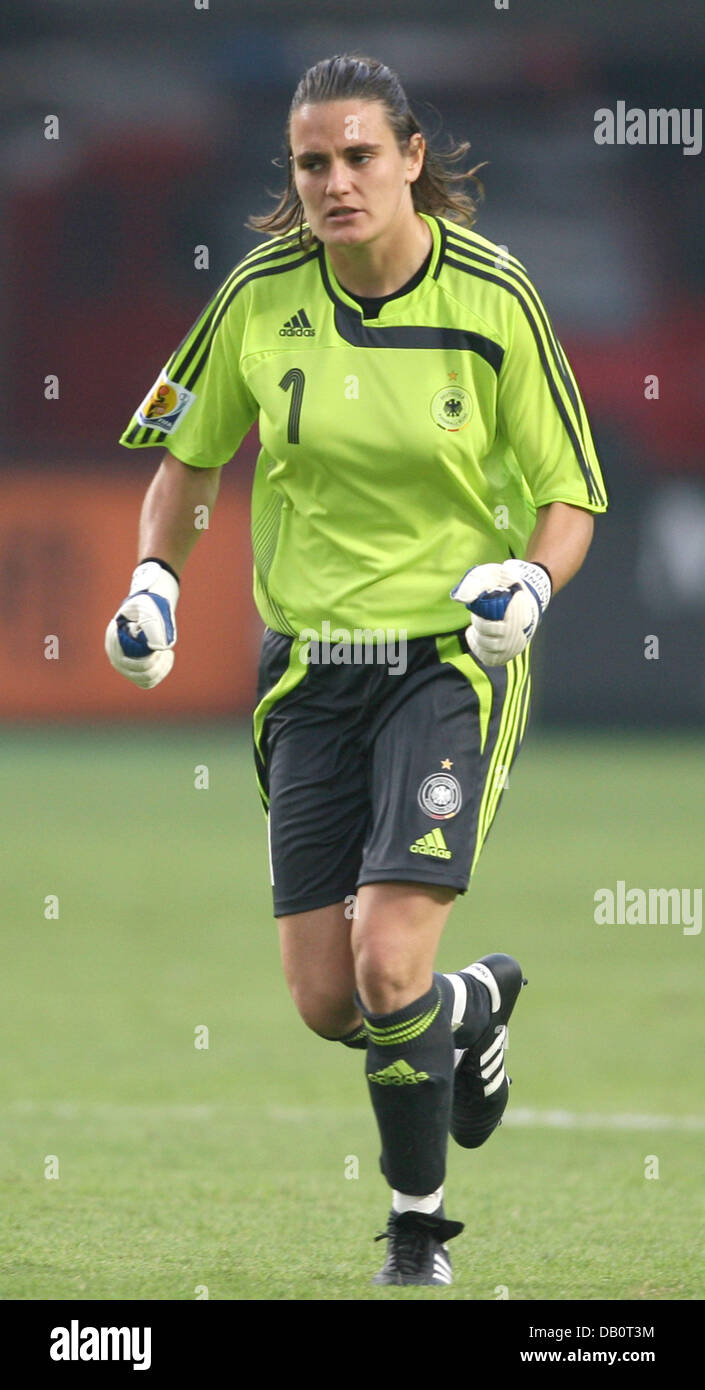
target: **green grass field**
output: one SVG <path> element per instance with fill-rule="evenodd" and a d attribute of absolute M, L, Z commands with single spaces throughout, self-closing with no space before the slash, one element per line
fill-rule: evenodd
<path fill-rule="evenodd" d="M 512 1098 L 505 1125 L 480 1152 L 450 1146 L 446 1207 L 467 1229 L 452 1247 L 456 1282 L 451 1289 L 377 1289 L 368 1282 L 385 1253 L 371 1238 L 384 1228 L 388 1203 L 360 1055 L 318 1040 L 298 1021 L 281 976 L 270 897 L 265 828 L 250 762 L 249 729 L 3 731 L 0 737 L 5 786 L 2 830 L 4 961 L 0 1297 L 6 1299 L 193 1300 L 197 1298 L 269 1300 L 498 1299 L 504 1287 L 510 1300 L 686 1300 L 703 1298 L 703 1187 L 705 1011 L 702 1006 L 704 939 L 675 925 L 596 926 L 593 897 L 599 887 L 703 887 L 703 761 L 700 743 L 666 738 L 530 739 L 516 766 L 471 891 L 454 906 L 438 967 L 456 969 L 492 949 L 517 954 L 529 978 L 511 1027 Z M 194 789 L 194 768 L 209 768 L 209 789 Z M 58 894 L 59 919 L 45 918 L 45 898 Z M 194 1048 L 195 1029 L 209 1029 L 209 1048 Z M 45 1177 L 49 1155 L 58 1159 L 58 1180 Z"/>

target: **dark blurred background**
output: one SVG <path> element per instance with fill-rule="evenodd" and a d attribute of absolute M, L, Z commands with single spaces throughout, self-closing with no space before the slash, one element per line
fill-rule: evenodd
<path fill-rule="evenodd" d="M 683 144 L 598 145 L 594 112 L 603 107 L 701 109 L 705 9 L 694 4 L 539 0 L 501 8 L 480 0 L 450 10 L 423 3 L 233 3 L 199 0 L 29 0 L 0 18 L 2 329 L 3 416 L 0 425 L 0 465 L 5 503 L 0 520 L 0 711 L 5 719 L 155 718 L 245 713 L 252 705 L 260 623 L 250 599 L 248 496 L 258 444 L 255 427 L 228 469 L 211 530 L 193 554 L 179 610 L 181 629 L 175 673 L 150 697 L 117 678 L 102 653 L 103 632 L 131 574 L 140 502 L 161 451 L 125 452 L 116 439 L 193 319 L 229 270 L 260 238 L 243 226 L 249 214 L 268 211 L 283 184 L 284 126 L 293 88 L 308 65 L 337 51 L 367 52 L 396 68 L 429 140 L 471 140 L 471 162 L 487 161 L 477 230 L 522 259 L 542 295 L 580 383 L 612 500 L 582 575 L 556 600 L 538 643 L 537 719 L 544 724 L 694 725 L 705 710 L 705 392 L 705 153 L 684 153 Z M 208 247 L 208 268 L 194 269 L 195 247 Z M 49 116 L 58 117 L 58 140 L 44 137 Z M 208 604 L 217 575 L 218 607 Z"/>

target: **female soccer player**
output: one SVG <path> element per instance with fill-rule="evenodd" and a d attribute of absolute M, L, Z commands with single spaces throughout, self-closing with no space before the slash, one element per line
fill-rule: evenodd
<path fill-rule="evenodd" d="M 273 896 L 286 979 L 302 1018 L 318 1035 L 365 1051 L 365 1073 L 381 1139 L 381 1170 L 393 1191 L 386 1261 L 375 1282 L 386 1284 L 450 1284 L 447 1241 L 463 1229 L 444 1215 L 443 1188 L 448 1131 L 466 1148 L 484 1143 L 500 1121 L 509 1096 L 504 1064 L 507 1024 L 523 980 L 512 956 L 490 955 L 454 975 L 433 974 L 437 946 L 455 896 L 466 891 L 526 725 L 529 705 L 529 644 L 552 596 L 579 570 L 592 538 L 593 516 L 606 508 L 604 485 L 577 385 L 538 294 L 518 260 L 470 230 L 475 209 L 451 166 L 469 146 L 442 156 L 429 149 L 396 74 L 374 59 L 339 54 L 308 69 L 295 91 L 287 122 L 288 183 L 275 212 L 250 223 L 273 237 L 240 260 L 169 361 L 122 436 L 125 446 L 168 446 L 144 501 L 131 591 L 107 629 L 106 648 L 115 667 L 147 689 L 172 669 L 179 578 L 196 538 L 194 507 L 215 502 L 221 471 L 257 418 L 260 438 L 252 501 L 255 601 L 265 623 L 254 730 L 256 768 L 268 823 Z"/>

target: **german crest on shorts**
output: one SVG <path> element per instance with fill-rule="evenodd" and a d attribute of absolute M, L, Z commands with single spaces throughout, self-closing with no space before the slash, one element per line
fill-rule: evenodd
<path fill-rule="evenodd" d="M 418 803 L 425 814 L 434 819 L 450 819 L 460 810 L 462 803 L 462 791 L 457 778 L 446 772 L 432 774 L 424 779 L 419 788 L 418 795 Z"/>

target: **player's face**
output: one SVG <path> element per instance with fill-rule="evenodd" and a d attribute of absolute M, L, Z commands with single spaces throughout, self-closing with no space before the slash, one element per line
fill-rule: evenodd
<path fill-rule="evenodd" d="M 421 173 L 425 143 L 419 134 L 412 136 L 408 155 L 401 152 L 381 102 L 344 100 L 300 106 L 291 118 L 290 137 L 296 188 L 312 231 L 323 243 L 350 247 L 376 238 L 401 217 L 415 215 L 408 187 Z"/>

